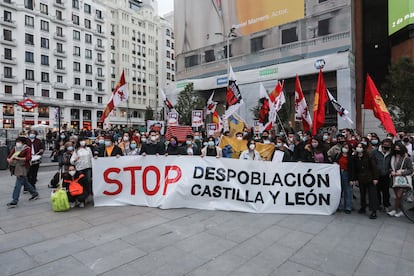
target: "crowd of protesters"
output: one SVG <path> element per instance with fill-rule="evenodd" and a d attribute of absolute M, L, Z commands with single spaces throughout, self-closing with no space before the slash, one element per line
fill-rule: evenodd
<path fill-rule="evenodd" d="M 338 163 L 340 170 L 342 195 L 338 210 L 350 215 L 354 208 L 353 199 L 353 187 L 359 187 L 360 199 L 358 213 L 365 214 L 369 208 L 369 218 L 376 219 L 378 211 L 386 212 L 391 216 L 400 217 L 402 213 L 400 207 L 403 189 L 394 188 L 395 203 L 392 208 L 390 192 L 393 177 L 398 175 L 411 176 L 413 172 L 413 137 L 403 132 L 394 137 L 390 134 L 382 140 L 374 133 L 370 133 L 363 137 L 349 129 L 338 130 L 334 127 L 313 137 L 310 132 L 300 131 L 296 132 L 291 128 L 278 134 L 273 131 L 265 131 L 255 134 L 252 129 L 245 128 L 242 132 L 234 133 L 235 140 L 244 140 L 247 149 L 238 154 L 237 158 L 245 160 L 260 161 L 264 160 L 256 149 L 257 143 L 274 145 L 273 157 L 269 160 L 283 162 Z M 103 132 L 83 131 L 74 135 L 67 132 L 55 133 L 50 132 L 46 135 L 48 147 L 53 150 L 51 157 L 53 161 L 58 162 L 65 184 L 77 180 L 85 188 L 81 196 L 68 198 L 72 206 L 84 207 L 93 194 L 92 187 L 92 159 L 100 157 L 138 155 L 194 155 L 219 158 L 233 157 L 231 144 L 219 148 L 221 137 L 231 135 L 226 131 L 220 137 L 206 136 L 199 130 L 187 135 L 184 141 L 179 141 L 174 135 L 166 139 L 156 129 L 146 133 L 131 129 L 124 131 L 117 129 Z M 12 201 L 8 204 L 9 208 L 16 207 L 22 185 L 32 195 L 31 200 L 37 199 L 36 182 L 39 164 L 30 162 L 32 155 L 43 155 L 44 148 L 35 131 L 30 131 L 16 139 L 16 145 L 6 159 L 13 168 L 16 181 Z"/>

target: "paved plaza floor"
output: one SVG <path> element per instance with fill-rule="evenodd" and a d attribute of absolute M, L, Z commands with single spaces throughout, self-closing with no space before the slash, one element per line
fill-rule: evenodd
<path fill-rule="evenodd" d="M 115 207 L 94 207 L 90 205 L 83 209 L 76 208 L 64 213 L 52 212 L 50 201 L 50 190 L 46 187 L 56 168 L 43 166 L 39 173 L 38 189 L 41 198 L 33 202 L 28 201 L 29 194 L 22 194 L 17 209 L 7 209 L 6 204 L 10 201 L 15 179 L 6 171 L 0 171 L 0 275 L 169 275 L 343 275 L 414 275 L 414 224 L 404 217 L 392 218 L 380 212 L 377 220 L 370 220 L 367 215 L 338 213 L 331 216 L 263 214 L 187 209 L 175 209 L 165 210 L 135 206 Z"/>

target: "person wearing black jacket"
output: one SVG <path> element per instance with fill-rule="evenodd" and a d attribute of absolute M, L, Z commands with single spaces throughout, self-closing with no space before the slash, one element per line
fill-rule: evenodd
<path fill-rule="evenodd" d="M 169 140 L 169 142 L 167 146 L 167 151 L 166 149 L 165 155 L 179 155 L 181 152 L 181 150 L 178 144 L 178 140 L 177 137 L 173 136 L 171 136 Z"/>
<path fill-rule="evenodd" d="M 165 153 L 165 145 L 160 141 L 156 131 L 152 129 L 149 133 L 148 141 L 147 142 L 142 144 L 141 150 L 140 154 L 144 156 L 147 155 L 164 155 Z"/>
<path fill-rule="evenodd" d="M 375 160 L 369 156 L 369 155 L 364 144 L 358 143 L 356 149 L 356 153 L 353 157 L 352 161 L 352 165 L 351 180 L 353 184 L 359 183 L 360 195 L 361 207 L 357 213 L 364 214 L 366 211 L 366 197 L 368 192 L 369 204 L 369 208 L 371 211 L 370 219 L 376 219 L 377 217 L 378 201 L 376 185 L 378 184 L 378 175 Z"/>
<path fill-rule="evenodd" d="M 66 189 L 69 202 L 70 202 L 70 207 L 73 208 L 77 205 L 81 208 L 85 207 L 85 201 L 89 194 L 87 186 L 88 186 L 88 181 L 86 176 L 80 172 L 75 169 L 77 168 L 73 165 L 69 165 L 68 172 L 64 173 L 62 177 L 63 179 L 62 187 Z M 83 189 L 82 193 L 78 195 L 74 195 L 70 193 L 70 189 L 69 186 L 75 182 L 79 184 L 83 187 Z"/>
<path fill-rule="evenodd" d="M 333 159 L 334 162 L 338 164 L 340 168 L 341 186 L 341 201 L 338 209 L 343 210 L 347 214 L 351 214 L 352 206 L 352 186 L 350 180 L 350 176 L 352 169 L 353 162 L 352 161 L 352 144 L 345 143 L 341 148 L 341 152 L 336 155 Z"/>
<path fill-rule="evenodd" d="M 293 151 L 291 156 L 291 160 L 294 162 L 300 162 L 305 161 L 306 150 L 305 149 L 305 143 L 301 140 L 299 135 L 295 134 L 293 138 L 294 148 L 293 146 Z"/>
<path fill-rule="evenodd" d="M 197 155 L 197 156 L 201 155 L 201 149 L 195 144 L 193 135 L 190 134 L 186 136 L 186 140 L 185 144 L 181 147 L 181 155 Z"/>
<path fill-rule="evenodd" d="M 106 135 L 104 139 L 105 142 L 104 143 L 105 147 L 102 147 L 98 148 L 98 157 L 102 157 L 117 156 L 115 157 L 123 156 L 123 153 L 121 148 L 116 145 L 114 145 L 114 139 L 112 135 Z"/>

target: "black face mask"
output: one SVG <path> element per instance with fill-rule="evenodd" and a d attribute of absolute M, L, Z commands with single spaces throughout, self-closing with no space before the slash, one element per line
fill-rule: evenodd
<path fill-rule="evenodd" d="M 403 152 L 400 150 L 394 150 L 394 153 L 397 154 L 401 154 Z"/>
<path fill-rule="evenodd" d="M 403 141 L 404 143 L 408 143 L 409 141 L 409 139 L 408 138 L 404 138 Z"/>
<path fill-rule="evenodd" d="M 388 151 L 392 148 L 389 147 L 381 147 L 385 150 Z"/>

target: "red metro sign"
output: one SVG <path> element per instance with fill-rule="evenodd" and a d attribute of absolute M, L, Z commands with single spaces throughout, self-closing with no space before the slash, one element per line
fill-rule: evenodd
<path fill-rule="evenodd" d="M 24 109 L 27 110 L 31 110 L 29 109 L 36 108 L 38 105 L 38 103 L 33 101 L 34 100 L 29 99 L 25 99 L 17 103 L 20 106 Z"/>

